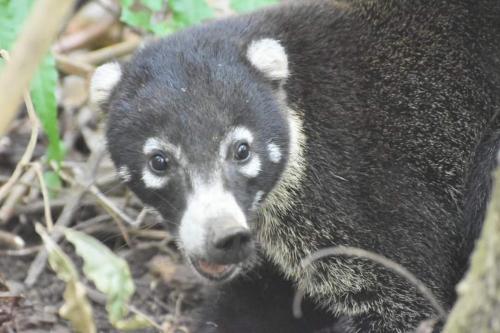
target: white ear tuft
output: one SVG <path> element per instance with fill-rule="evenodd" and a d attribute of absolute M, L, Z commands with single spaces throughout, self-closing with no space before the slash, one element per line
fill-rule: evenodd
<path fill-rule="evenodd" d="M 99 104 L 105 101 L 109 96 L 112 90 L 119 81 L 122 74 L 120 65 L 116 62 L 111 62 L 113 63 L 108 63 L 101 66 L 96 69 L 91 79 L 90 88 L 90 95 L 91 103 L 95 104 Z"/>
<path fill-rule="evenodd" d="M 287 55 L 284 48 L 276 39 L 264 38 L 250 43 L 247 52 L 247 57 L 251 64 L 264 74 L 268 79 L 275 80 L 285 80 L 289 75 Z"/>

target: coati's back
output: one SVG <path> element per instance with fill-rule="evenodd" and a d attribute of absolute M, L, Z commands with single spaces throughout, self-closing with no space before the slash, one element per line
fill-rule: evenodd
<path fill-rule="evenodd" d="M 400 263 L 426 283 L 445 306 L 452 305 L 454 287 L 466 264 L 466 259 L 481 224 L 489 192 L 490 174 L 499 145 L 500 75 L 500 2 L 495 0 L 459 0 L 439 1 L 409 0 L 354 0 L 350 1 L 316 1 L 275 8 L 190 29 L 143 48 L 119 73 L 103 105 L 111 110 L 108 137 L 112 157 L 138 195 L 177 227 L 187 257 L 200 274 L 219 280 L 234 278 L 252 260 L 246 260 L 251 247 L 227 261 L 199 262 L 214 257 L 201 251 L 202 228 L 214 228 L 201 207 L 211 213 L 233 214 L 254 233 L 265 254 L 296 285 L 303 287 L 316 302 L 331 312 L 352 317 L 353 332 L 402 332 L 414 327 L 421 320 L 436 315 L 430 305 L 409 282 L 370 261 L 343 257 L 330 258 L 303 272 L 299 259 L 321 248 L 342 245 L 358 247 L 378 253 Z M 215 200 L 204 182 L 222 178 Z M 241 152 L 253 151 L 245 160 L 232 161 Z M 228 207 L 219 204 L 218 198 L 232 198 Z M 238 241 L 252 239 L 248 230 Z M 171 169 L 154 170 L 169 163 Z M 239 145 L 227 144 L 236 137 Z M 239 151 L 226 154 L 228 147 Z M 222 323 L 232 316 L 220 316 Z"/>
<path fill-rule="evenodd" d="M 306 137 L 306 177 L 300 190 L 304 204 L 291 213 L 299 226 L 308 220 L 314 222 L 299 232 L 290 226 L 290 218 L 285 218 L 282 228 L 266 231 L 270 243 L 277 238 L 293 239 L 294 235 L 300 234 L 304 244 L 317 244 L 312 248 L 298 248 L 297 257 L 322 246 L 341 245 L 356 246 L 382 254 L 404 265 L 425 281 L 447 305 L 453 298 L 453 285 L 461 276 L 469 252 L 481 226 L 490 186 L 490 175 L 499 146 L 500 76 L 500 2 L 492 0 L 405 1 L 397 0 L 361 1 L 320 1 L 316 6 L 300 6 L 250 18 L 249 36 L 268 36 L 280 40 L 286 48 L 290 65 L 290 76 L 284 86 L 288 104 L 303 114 Z M 368 290 L 392 279 L 384 274 L 376 278 L 356 272 L 347 279 L 341 268 L 345 260 L 331 259 L 332 273 L 318 286 L 310 287 L 320 294 L 335 290 L 341 295 L 347 292 L 370 299 Z M 410 288 L 398 282 L 386 294 L 400 293 L 403 300 Z M 278 263 L 284 261 L 275 244 L 268 250 Z M 373 266 L 359 262 L 359 271 L 377 271 Z M 293 258 L 283 266 L 293 267 Z M 328 212 L 317 207 L 333 207 Z"/>

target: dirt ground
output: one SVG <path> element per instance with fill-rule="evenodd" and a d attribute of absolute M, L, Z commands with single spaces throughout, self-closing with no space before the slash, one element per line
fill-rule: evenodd
<path fill-rule="evenodd" d="M 106 245 L 116 254 L 128 262 L 136 288 L 129 309 L 146 315 L 156 326 L 143 332 L 191 332 L 193 318 L 202 298 L 202 289 L 190 268 L 185 266 L 176 249 L 172 237 L 164 228 L 159 217 L 145 209 L 141 204 L 119 181 L 113 166 L 105 151 L 104 138 L 105 116 L 89 104 L 89 80 L 94 69 L 102 63 L 127 58 L 146 37 L 142 32 L 124 26 L 119 20 L 119 11 L 113 7 L 114 0 L 78 1 L 82 7 L 75 11 L 53 47 L 59 74 L 57 89 L 59 129 L 67 152 L 61 167 L 70 179 L 62 179 L 62 187 L 50 191 L 49 208 L 55 225 L 72 228 L 93 236 Z M 46 224 L 42 189 L 31 167 L 26 165 L 19 178 L 0 201 L 0 332 L 73 332 L 70 324 L 58 315 L 65 285 L 54 273 L 45 260 L 41 239 L 35 231 L 35 223 Z M 7 136 L 0 137 L 0 189 L 9 180 L 27 147 L 33 127 L 24 107 L 11 125 Z M 105 306 L 105 298 L 81 272 L 82 259 L 75 254 L 72 246 L 61 237 L 57 242 L 80 270 L 80 278 L 87 288 L 87 295 L 91 303 L 98 332 L 117 332 L 108 322 Z M 30 160 L 40 163 L 44 173 L 52 170 L 46 161 L 47 137 L 40 132 Z M 212 0 L 216 4 L 223 4 L 228 1 Z"/>
<path fill-rule="evenodd" d="M 174 250 L 167 245 L 149 244 L 144 242 L 133 248 L 125 248 L 115 251 L 129 263 L 136 289 L 131 305 L 162 326 L 164 332 L 190 332 L 192 319 L 202 297 L 198 283 L 189 268 L 176 261 Z M 4 252 L 0 257 L 0 271 L 3 277 L 3 282 L 9 290 L 0 293 L 0 332 L 73 332 L 68 322 L 58 316 L 58 310 L 63 302 L 64 283 L 58 279 L 47 264 L 31 287 L 24 283 L 37 252 L 25 256 L 9 255 Z M 104 296 L 96 291 L 90 282 L 84 280 L 89 289 L 88 294 L 93 308 L 96 325 L 99 332 L 117 332 L 108 322 L 106 313 Z M 72 251 L 71 246 L 66 244 L 63 248 L 66 253 L 70 253 L 73 261 L 81 266 L 81 261 Z M 157 327 L 145 330 L 137 330 L 133 332 L 158 332 Z M 117 236 L 107 236 L 109 240 Z M 14 298 L 6 298 L 7 294 Z"/>

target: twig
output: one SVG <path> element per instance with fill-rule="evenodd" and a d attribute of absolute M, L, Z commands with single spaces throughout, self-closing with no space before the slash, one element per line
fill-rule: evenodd
<path fill-rule="evenodd" d="M 16 250 L 10 250 L 0 251 L 0 256 L 26 256 L 34 254 L 38 252 L 42 249 L 42 245 L 36 245 L 38 246 L 34 246 L 20 249 Z"/>
<path fill-rule="evenodd" d="M 37 214 L 45 209 L 43 199 L 31 203 L 17 207 L 16 208 L 16 215 L 25 214 Z M 67 198 L 57 198 L 50 201 L 50 207 L 52 211 L 61 209 L 65 206 L 67 202 Z M 81 207 L 90 206 L 94 205 L 94 202 L 90 200 L 83 200 L 80 204 Z"/>
<path fill-rule="evenodd" d="M 48 233 L 52 232 L 54 224 L 53 221 L 51 212 L 49 195 L 45 181 L 43 176 L 41 164 L 38 162 L 32 164 L 34 168 L 38 178 L 39 183 L 41 188 L 43 201 L 44 203 L 44 214 L 46 222 Z"/>
<path fill-rule="evenodd" d="M 0 136 L 5 134 L 13 118 L 14 119 L 24 92 L 28 89 L 31 80 L 37 69 L 40 62 L 58 33 L 67 15 L 72 9 L 74 0 L 40 0 L 35 2 L 26 23 L 23 27 L 18 39 L 15 43 L 12 50 L 12 61 L 8 62 L 3 70 L 0 74 L 0 91 L 2 94 L 0 101 L 0 110 L 2 110 L 2 117 L 0 123 Z M 50 13 L 50 19 L 47 18 L 47 13 Z"/>
<path fill-rule="evenodd" d="M 73 216 L 79 207 L 79 203 L 85 193 L 85 189 L 79 189 L 75 188 L 75 190 L 72 195 L 68 199 L 68 203 L 64 208 L 55 224 L 56 231 L 52 233 L 52 239 L 56 242 L 62 237 L 62 233 L 57 232 L 57 227 L 64 227 L 69 225 L 71 221 Z M 36 281 L 45 268 L 47 260 L 47 252 L 43 247 L 32 263 L 28 271 L 27 276 L 24 282 L 28 287 L 33 286 Z"/>
<path fill-rule="evenodd" d="M 90 25 L 84 29 L 81 30 L 63 37 L 58 41 L 54 47 L 55 52 L 67 52 L 76 49 L 84 47 L 101 36 L 106 33 L 111 26 L 116 22 L 116 16 L 108 15 L 98 22 Z"/>
<path fill-rule="evenodd" d="M 133 226 L 137 226 L 135 227 L 141 226 L 144 221 L 148 213 L 148 209 L 147 208 L 143 208 L 138 215 L 135 220 Z"/>
<path fill-rule="evenodd" d="M 125 227 L 122 222 L 123 221 L 133 225 L 134 221 L 123 212 L 110 200 L 93 184 L 86 186 L 78 181 L 67 173 L 61 170 L 60 175 L 64 180 L 72 184 L 80 186 L 94 195 L 94 196 L 105 210 L 112 216 L 118 227 L 124 239 L 128 246 L 131 246 L 131 241 L 126 228 Z"/>
<path fill-rule="evenodd" d="M 0 243 L 4 244 L 11 248 L 18 249 L 22 249 L 25 245 L 25 243 L 23 239 L 17 235 L 13 234 L 9 232 L 0 230 Z"/>
<path fill-rule="evenodd" d="M 129 233 L 135 236 L 142 238 L 146 238 L 154 240 L 166 241 L 167 242 L 173 240 L 172 234 L 166 231 L 158 230 L 133 229 L 132 228 L 129 232 Z"/>
<path fill-rule="evenodd" d="M 55 54 L 56 65 L 59 70 L 66 74 L 77 75 L 86 78 L 92 73 L 95 67 L 86 63 L 79 61 L 65 55 L 61 54 Z"/>
<path fill-rule="evenodd" d="M 315 261 L 326 257 L 343 255 L 363 258 L 371 260 L 393 271 L 407 280 L 417 288 L 421 293 L 430 303 L 438 313 L 440 318 L 446 318 L 447 315 L 445 310 L 429 289 L 414 275 L 403 266 L 385 257 L 369 251 L 364 250 L 359 248 L 351 247 L 338 246 L 318 250 L 302 260 L 301 264 L 304 269 Z M 293 313 L 296 318 L 302 317 L 301 303 L 304 296 L 304 291 L 299 289 L 295 294 L 293 302 Z"/>
<path fill-rule="evenodd" d="M 127 305 L 128 308 L 130 312 L 134 313 L 134 314 L 143 318 L 147 320 L 152 326 L 161 331 L 162 331 L 162 327 L 157 323 L 151 317 L 147 315 L 143 312 L 139 310 L 132 305 Z"/>
<path fill-rule="evenodd" d="M 11 189 L 18 180 L 22 173 L 22 170 L 25 165 L 30 162 L 34 152 L 36 145 L 39 132 L 39 122 L 29 93 L 25 92 L 24 96 L 24 100 L 26 105 L 27 112 L 31 123 L 31 132 L 29 141 L 27 146 L 20 160 L 17 164 L 15 169 L 13 173 L 9 179 L 0 189 L 0 203 Z M 5 50 L 0 50 L 0 56 L 7 60 L 7 62 L 10 62 L 10 58 L 8 52 Z"/>
<path fill-rule="evenodd" d="M 86 188 L 78 187 L 74 187 L 74 190 L 67 203 L 55 224 L 54 232 L 51 235 L 52 239 L 57 243 L 62 236 L 62 232 L 58 231 L 58 227 L 66 227 L 70 224 L 75 213 L 80 206 L 80 202 L 86 192 Z M 29 287 L 33 286 L 36 281 L 45 268 L 48 256 L 46 251 L 43 247 L 30 266 L 24 283 Z M 97 168 L 101 159 L 101 154 L 92 153 L 87 163 L 89 169 L 92 175 Z"/>
<path fill-rule="evenodd" d="M 36 175 L 36 174 L 33 168 L 30 168 L 23 174 L 19 182 L 13 187 L 8 196 L 5 200 L 3 204 L 0 208 L 0 224 L 8 221 L 12 216 L 15 210 L 15 205 L 19 202 L 20 198 L 24 195 L 28 188 L 28 184 L 32 183 Z"/>
<path fill-rule="evenodd" d="M 132 52 L 140 45 L 141 41 L 139 38 L 133 38 L 128 39 L 129 40 L 96 50 L 85 55 L 80 58 L 80 61 L 90 64 L 97 65 L 107 62 L 128 54 Z"/>
<path fill-rule="evenodd" d="M 101 214 L 103 215 L 98 215 L 91 218 L 87 220 L 80 222 L 73 227 L 77 230 L 85 231 L 83 232 L 88 233 L 86 228 L 91 228 L 102 223 L 103 222 L 107 221 L 112 218 L 107 214 Z"/>

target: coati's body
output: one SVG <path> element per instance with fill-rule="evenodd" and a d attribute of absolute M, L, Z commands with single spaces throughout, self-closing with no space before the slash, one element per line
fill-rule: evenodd
<path fill-rule="evenodd" d="M 322 260 L 303 272 L 299 260 L 319 249 L 340 245 L 362 248 L 384 256 L 406 267 L 429 287 L 442 304 L 449 309 L 454 299 L 454 287 L 462 274 L 483 218 L 490 187 L 490 174 L 499 145 L 500 75 L 500 0 L 450 0 L 446 1 L 402 0 L 316 1 L 278 7 L 189 29 L 142 49 L 126 67 L 104 105 L 111 111 L 108 138 L 111 154 L 118 167 L 127 166 L 132 175 L 126 178 L 142 200 L 158 209 L 169 220 L 179 222 L 192 187 L 181 181 L 171 190 L 152 195 L 134 176 L 134 149 L 140 151 L 145 139 L 161 127 L 168 128 L 170 137 L 191 153 L 189 163 L 200 156 L 196 170 L 210 167 L 210 154 L 200 150 L 210 139 L 216 141 L 226 127 L 244 123 L 255 136 L 271 137 L 283 150 L 283 160 L 260 164 L 265 175 L 227 185 L 241 207 L 249 207 L 257 188 L 265 194 L 258 210 L 244 209 L 257 243 L 259 262 L 250 272 L 222 285 L 217 297 L 211 298 L 204 314 L 207 325 L 200 331 L 227 332 L 311 332 L 326 325 L 345 332 L 404 332 L 414 329 L 420 321 L 437 315 L 427 300 L 407 280 L 368 260 L 341 256 Z M 261 69 L 247 49 L 252 42 L 265 38 L 279 41 L 286 53 L 289 74 L 274 74 Z M 293 320 L 291 313 L 292 285 L 304 288 L 312 305 L 325 310 L 311 310 L 304 320 Z M 342 324 L 329 322 L 327 312 L 342 318 Z"/>

